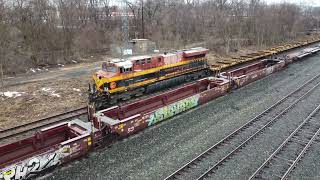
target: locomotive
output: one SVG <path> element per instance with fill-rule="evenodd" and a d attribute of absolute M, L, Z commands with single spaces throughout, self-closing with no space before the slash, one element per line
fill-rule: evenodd
<path fill-rule="evenodd" d="M 209 76 L 211 72 L 208 67 L 206 55 L 210 50 L 200 47 L 159 54 L 140 56 L 134 56 L 123 59 L 113 59 L 110 61 L 102 63 L 102 68 L 93 74 L 93 83 L 89 87 L 89 102 L 98 110 L 108 107 L 120 101 L 124 101 L 136 97 L 180 84 L 186 82 Z"/>

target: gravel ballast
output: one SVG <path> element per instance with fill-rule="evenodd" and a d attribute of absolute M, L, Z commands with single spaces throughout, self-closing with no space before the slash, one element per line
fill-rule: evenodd
<path fill-rule="evenodd" d="M 295 89 L 320 72 L 320 55 L 317 55 L 291 65 L 282 71 L 271 75 L 265 78 L 217 99 L 205 105 L 192 110 L 146 130 L 117 143 L 110 148 L 106 148 L 90 154 L 87 158 L 83 158 L 79 161 L 73 162 L 47 176 L 48 179 L 163 179 L 184 164 L 240 126 Z M 234 171 L 224 171 L 228 175 L 220 174 L 220 178 L 235 179 L 249 177 L 256 167 L 242 167 L 249 169 L 245 171 L 232 170 Z M 292 129 L 299 121 L 291 125 L 291 121 L 287 121 L 281 125 L 285 127 L 289 124 Z M 278 139 L 270 134 L 266 139 Z M 244 154 L 243 157 L 238 156 L 240 160 L 251 154 Z M 255 151 L 255 146 L 247 148 Z M 266 152 L 263 156 L 267 156 L 271 152 Z M 302 108 L 301 112 L 308 113 Z M 254 164 L 255 166 L 261 162 Z M 315 167 L 320 169 L 320 166 Z"/>
<path fill-rule="evenodd" d="M 319 87 L 314 91 L 307 97 L 295 106 L 284 115 L 277 119 L 276 122 L 266 129 L 266 130 L 251 141 L 228 161 L 217 171 L 209 179 L 246 179 L 255 172 L 255 171 L 280 145 L 308 116 L 320 103 L 320 87 Z M 271 176 L 265 179 L 278 179 L 278 177 L 270 175 Z M 281 170 L 275 175 L 280 175 L 286 171 Z M 283 157 L 290 160 L 295 157 Z"/>

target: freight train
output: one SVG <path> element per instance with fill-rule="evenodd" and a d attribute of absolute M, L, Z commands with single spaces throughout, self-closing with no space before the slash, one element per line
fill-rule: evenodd
<path fill-rule="evenodd" d="M 127 100 L 133 97 L 137 97 L 147 93 L 155 92 L 155 91 L 167 88 L 185 82 L 198 79 L 209 76 L 211 71 L 208 68 L 206 55 L 209 50 L 205 48 L 199 47 L 198 48 L 194 48 L 167 53 L 144 56 L 135 56 L 124 59 L 114 59 L 108 62 L 102 63 L 102 69 L 93 74 L 93 82 L 89 88 L 89 99 L 91 103 L 95 105 L 96 109 L 102 109 L 107 107 L 110 105 L 115 104 L 120 100 Z"/>
<path fill-rule="evenodd" d="M 92 105 L 88 106 L 88 122 L 75 119 L 48 127 L 36 132 L 31 136 L 26 137 L 13 143 L 0 145 L 0 180 L 23 179 L 30 179 L 40 175 L 46 171 L 85 155 L 95 148 L 113 142 L 118 138 L 124 138 L 163 121 L 169 118 L 198 106 L 206 103 L 218 97 L 226 94 L 233 89 L 242 87 L 257 80 L 279 71 L 289 64 L 302 58 L 320 51 L 320 46 L 305 49 L 297 53 L 291 53 L 283 59 L 279 60 L 260 60 L 250 64 L 234 68 L 221 73 L 216 77 L 212 76 L 200 79 L 176 88 L 132 102 L 122 105 L 118 105 L 97 111 Z"/>

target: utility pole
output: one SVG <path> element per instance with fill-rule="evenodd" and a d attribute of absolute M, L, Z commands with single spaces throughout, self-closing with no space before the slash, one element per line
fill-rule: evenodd
<path fill-rule="evenodd" d="M 142 8 L 141 6 L 142 12 L 142 19 L 141 17 L 142 21 L 142 36 L 143 40 L 145 37 L 145 33 L 144 20 L 144 0 L 141 0 L 141 4 Z"/>
<path fill-rule="evenodd" d="M 0 66 L 1 80 L 1 88 L 5 87 L 4 86 L 3 76 L 4 76 L 3 70 L 3 66 L 1 62 Z"/>
<path fill-rule="evenodd" d="M 129 20 L 128 18 L 129 14 L 128 5 L 126 0 L 122 0 L 122 8 L 124 8 L 122 12 L 123 12 L 122 17 L 122 25 L 123 41 L 123 47 L 122 56 L 130 54 L 133 54 L 129 52 L 128 53 L 129 47 Z"/>

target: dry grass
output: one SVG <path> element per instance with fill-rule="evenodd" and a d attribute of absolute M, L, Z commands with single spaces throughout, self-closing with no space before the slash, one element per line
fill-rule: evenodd
<path fill-rule="evenodd" d="M 73 78 L 66 80 L 46 81 L 42 81 L 20 85 L 13 86 L 6 88 L 4 88 L 4 92 L 8 91 L 12 91 L 25 92 L 19 97 L 8 97 L 0 96 L 0 122 L 1 126 L 0 129 L 6 129 L 18 125 L 18 124 L 30 122 L 39 119 L 50 116 L 80 107 L 85 105 L 87 101 L 87 85 L 88 79 L 84 78 Z"/>

